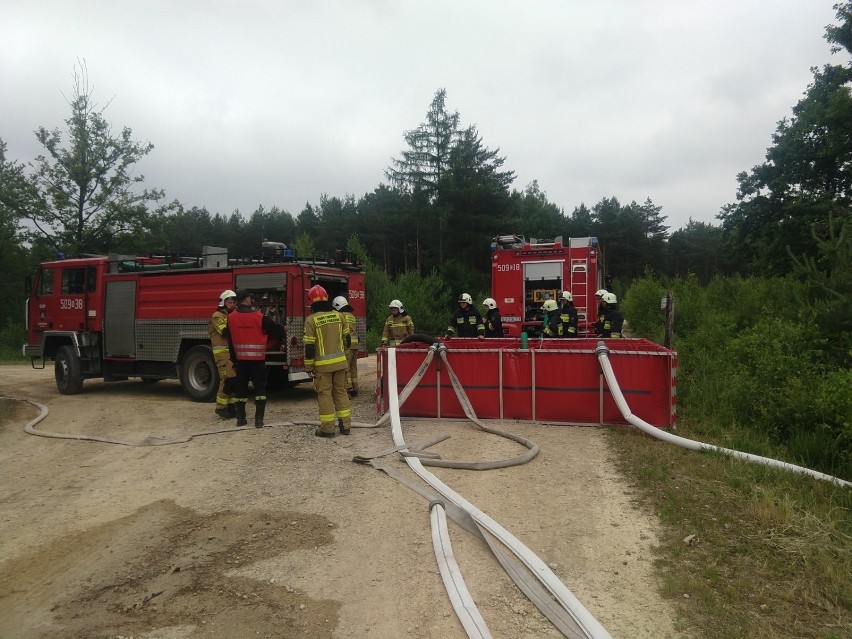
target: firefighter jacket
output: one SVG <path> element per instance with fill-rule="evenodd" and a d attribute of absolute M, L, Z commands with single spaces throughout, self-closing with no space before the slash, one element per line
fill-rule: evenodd
<path fill-rule="evenodd" d="M 279 340 L 283 333 L 282 327 L 278 325 L 259 311 L 247 306 L 240 306 L 229 315 L 227 325 L 224 331 L 229 341 L 231 361 L 264 361 L 267 349 L 267 339 Z"/>
<path fill-rule="evenodd" d="M 352 309 L 351 305 L 346 305 L 341 309 L 340 313 L 350 330 L 350 350 L 359 350 L 359 339 L 357 333 L 357 322 Z"/>
<path fill-rule="evenodd" d="M 560 315 L 561 327 L 564 334 L 560 336 L 571 338 L 578 336 L 578 313 L 575 306 L 570 301 L 560 307 Z"/>
<path fill-rule="evenodd" d="M 559 308 L 547 313 L 545 317 L 545 325 L 543 332 L 546 337 L 555 338 L 561 338 L 566 336 L 563 323 L 562 324 L 561 312 Z"/>
<path fill-rule="evenodd" d="M 305 349 L 305 371 L 332 372 L 348 368 L 346 353 L 350 345 L 350 327 L 339 312 L 333 309 L 330 302 L 325 300 L 313 303 L 311 307 L 312 312 L 305 321 L 305 329 L 303 341 Z"/>
<path fill-rule="evenodd" d="M 607 338 L 621 338 L 624 319 L 622 315 L 618 309 L 617 305 L 608 305 L 604 316 L 602 337 Z"/>
<path fill-rule="evenodd" d="M 489 309 L 484 319 L 485 328 L 484 333 L 485 337 L 503 337 L 502 321 L 499 309 Z"/>
<path fill-rule="evenodd" d="M 465 310 L 460 307 L 455 310 L 451 317 L 447 332 L 447 337 L 476 337 L 479 335 L 484 335 L 485 327 L 483 319 L 480 313 L 470 305 Z"/>
<path fill-rule="evenodd" d="M 209 322 L 208 330 L 214 355 L 221 353 L 227 353 L 229 348 L 228 340 L 224 332 L 227 327 L 228 313 L 224 307 L 219 307 L 213 314 Z"/>
<path fill-rule="evenodd" d="M 414 334 L 415 330 L 414 324 L 412 319 L 405 311 L 401 311 L 395 315 L 392 313 L 387 319 L 384 326 L 381 342 L 384 345 L 395 346 L 399 345 L 402 340 L 409 336 Z"/>

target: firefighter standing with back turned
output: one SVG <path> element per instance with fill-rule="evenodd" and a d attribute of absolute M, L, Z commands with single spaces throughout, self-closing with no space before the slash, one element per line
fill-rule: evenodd
<path fill-rule="evenodd" d="M 336 311 L 328 300 L 327 291 L 321 286 L 315 285 L 308 292 L 308 297 L 311 303 L 311 313 L 305 321 L 304 345 L 305 351 L 305 370 L 314 377 L 320 417 L 320 428 L 315 430 L 316 437 L 335 437 L 335 417 L 342 435 L 349 435 L 351 427 L 351 409 L 346 385 L 347 367 L 346 353 L 350 345 L 350 329 L 340 313 Z"/>
<path fill-rule="evenodd" d="M 236 308 L 236 293 L 232 290 L 224 290 L 219 297 L 219 305 L 210 320 L 208 328 L 211 341 L 211 345 L 219 377 L 219 385 L 216 400 L 215 414 L 223 419 L 236 417 L 236 412 L 232 387 L 233 382 L 228 381 L 235 377 L 235 372 L 231 361 L 228 341 L 224 332 L 227 327 L 228 316 Z"/>
<path fill-rule="evenodd" d="M 349 327 L 350 329 L 350 346 L 346 353 L 348 370 L 347 377 L 347 391 L 352 396 L 356 396 L 358 392 L 358 373 L 357 366 L 359 347 L 359 341 L 357 333 L 357 321 L 353 313 L 353 309 L 344 296 L 337 296 L 332 303 L 333 308 L 339 312 Z"/>
<path fill-rule="evenodd" d="M 264 419 L 266 402 L 267 368 L 265 362 L 268 336 L 279 341 L 283 333 L 282 327 L 252 307 L 252 294 L 247 291 L 238 291 L 236 297 L 238 307 L 229 317 L 226 331 L 231 349 L 231 358 L 234 363 L 236 374 L 234 385 L 237 426 L 247 425 L 246 409 L 249 381 L 251 381 L 255 395 L 255 428 L 264 427 Z"/>

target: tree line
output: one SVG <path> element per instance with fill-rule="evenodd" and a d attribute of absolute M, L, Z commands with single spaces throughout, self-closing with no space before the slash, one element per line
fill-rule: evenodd
<path fill-rule="evenodd" d="M 198 253 L 203 244 L 223 246 L 236 256 L 258 253 L 263 239 L 287 242 L 302 256 L 328 256 L 355 240 L 369 263 L 392 282 L 405 275 L 423 278 L 435 277 L 450 290 L 488 291 L 490 274 L 489 242 L 497 234 L 517 233 L 539 238 L 597 236 L 608 272 L 625 290 L 628 282 L 650 271 L 663 277 L 684 278 L 693 273 L 704 284 L 716 276 L 782 276 L 792 273 L 797 263 L 809 264 L 815 278 L 830 258 L 818 247 L 832 236 L 848 242 L 852 156 L 850 66 L 848 62 L 813 70 L 814 80 L 788 118 L 779 122 L 765 162 L 739 174 L 738 201 L 721 207 L 718 225 L 693 221 L 671 233 L 661 206 L 651 201 L 623 203 L 612 194 L 589 206 L 580 202 L 570 212 L 551 202 L 535 180 L 520 190 L 513 187 L 515 176 L 497 149 L 488 149 L 476 125 L 463 125 L 459 112 L 448 109 L 446 90 L 437 90 L 421 124 L 403 133 L 404 148 L 385 170 L 383 182 L 362 197 L 324 195 L 294 215 L 277 207 L 260 207 L 250 214 L 216 212 L 166 199 L 162 190 L 148 186 L 135 166 L 153 151 L 153 144 L 136 142 L 129 127 L 116 132 L 93 97 L 84 60 L 77 65 L 64 131 L 39 127 L 35 133 L 45 152 L 27 163 L 6 157 L 7 146 L 0 137 L 0 268 L 6 276 L 0 284 L 9 303 L 0 313 L 0 327 L 17 322 L 24 294 L 20 282 L 39 260 L 82 254 Z M 835 5 L 838 23 L 826 28 L 826 39 L 835 51 L 850 54 L 850 3 Z M 825 294 L 839 302 L 845 292 L 824 284 Z"/>

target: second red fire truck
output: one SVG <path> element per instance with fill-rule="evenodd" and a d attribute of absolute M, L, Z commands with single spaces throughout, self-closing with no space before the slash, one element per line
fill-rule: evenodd
<path fill-rule="evenodd" d="M 597 237 L 569 238 L 566 243 L 561 236 L 551 239 L 526 238 L 518 235 L 502 235 L 494 238 L 491 245 L 492 295 L 500 309 L 505 335 L 518 337 L 523 331 L 532 336 L 540 334 L 544 312 L 540 308 L 547 299 L 557 300 L 562 291 L 571 291 L 578 314 L 579 332 L 581 336 L 594 335 L 593 327 L 597 317 L 596 291 L 604 287 L 601 254 Z"/>

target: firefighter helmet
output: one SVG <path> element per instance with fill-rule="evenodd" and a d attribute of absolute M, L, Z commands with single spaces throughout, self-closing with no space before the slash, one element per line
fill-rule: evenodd
<path fill-rule="evenodd" d="M 595 297 L 602 298 L 608 292 L 604 289 L 600 289 L 595 292 Z"/>
<path fill-rule="evenodd" d="M 342 310 L 346 305 L 347 307 L 348 302 L 346 298 L 342 296 L 338 296 L 334 298 L 332 304 L 333 308 L 338 311 Z"/>
<path fill-rule="evenodd" d="M 496 309 L 497 305 L 495 300 L 494 299 L 489 297 L 490 298 L 486 298 L 483 302 L 483 306 L 487 307 L 490 310 Z"/>
<path fill-rule="evenodd" d="M 388 307 L 392 309 L 395 308 L 401 311 L 403 310 L 403 305 L 401 301 L 397 299 L 393 299 L 389 304 Z"/>
<path fill-rule="evenodd" d="M 322 286 L 318 285 L 314 285 L 308 292 L 309 300 L 313 303 L 320 301 L 328 301 L 328 294 L 326 290 Z"/>
<path fill-rule="evenodd" d="M 228 290 L 223 291 L 219 297 L 219 306 L 221 307 L 225 305 L 225 301 L 230 298 L 236 298 L 237 294 L 232 290 L 228 289 Z"/>
<path fill-rule="evenodd" d="M 615 294 L 609 292 L 605 292 L 602 299 L 608 304 L 617 304 L 617 298 Z"/>
<path fill-rule="evenodd" d="M 459 296 L 458 301 L 460 303 L 468 303 L 468 304 L 472 303 L 472 299 L 470 295 L 467 293 L 463 293 Z"/>
<path fill-rule="evenodd" d="M 555 300 L 551 299 L 547 299 L 549 300 L 544 301 L 542 305 L 542 309 L 546 312 L 551 312 L 557 310 L 558 306 Z"/>
<path fill-rule="evenodd" d="M 573 300 L 573 296 L 571 292 L 569 291 L 563 291 L 561 295 L 561 297 L 564 301 L 568 302 L 572 302 Z"/>

